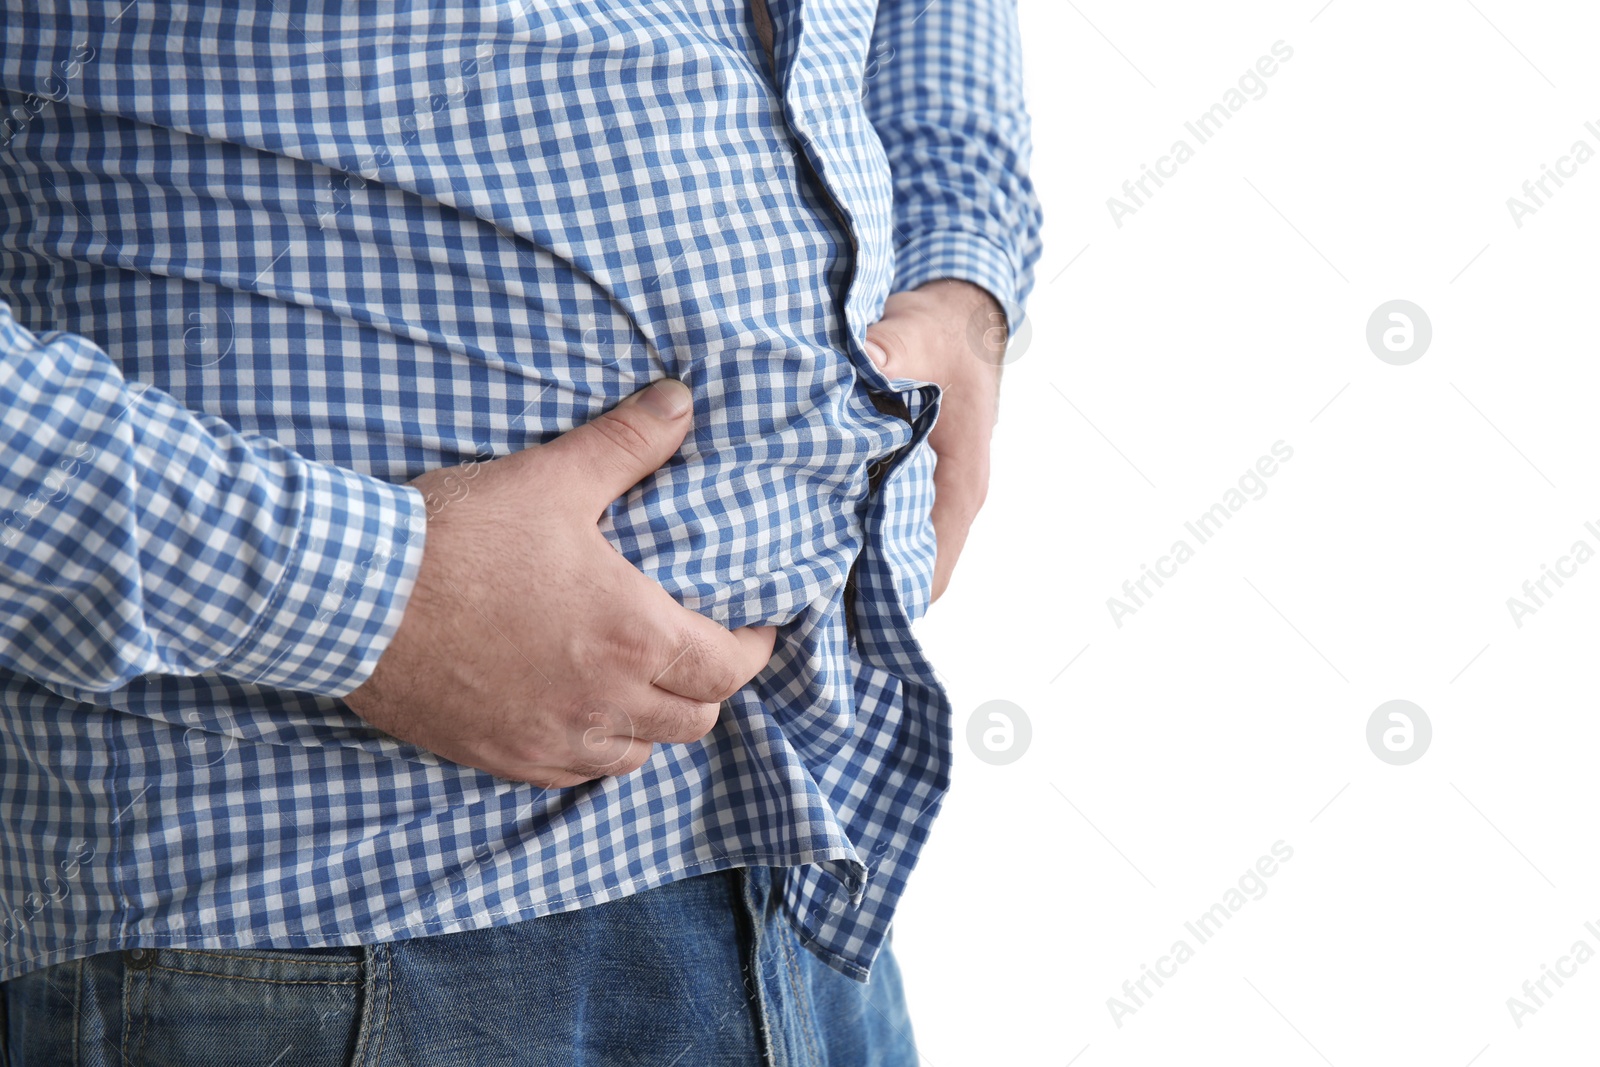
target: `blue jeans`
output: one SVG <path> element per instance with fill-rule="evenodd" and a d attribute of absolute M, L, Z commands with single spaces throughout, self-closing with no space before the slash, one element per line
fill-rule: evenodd
<path fill-rule="evenodd" d="M 806 951 L 776 910 L 770 870 L 750 868 L 692 878 L 591 908 L 480 930 L 347 948 L 280 950 L 139 949 L 104 954 L 45 968 L 0 985 L 0 1067 L 230 1067 L 473 1065 L 652 1065 L 656 1067 L 914 1067 L 918 1062 L 895 961 L 886 947 L 865 986 L 834 972 Z"/>

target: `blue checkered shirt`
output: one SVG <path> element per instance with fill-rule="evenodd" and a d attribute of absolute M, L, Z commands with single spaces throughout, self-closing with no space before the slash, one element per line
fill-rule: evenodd
<path fill-rule="evenodd" d="M 0 909 L 0 979 L 108 949 L 343 946 L 478 928 L 603 902 L 693 875 L 746 864 L 783 867 L 782 906 L 805 943 L 842 972 L 865 979 L 948 784 L 952 709 L 912 631 L 931 590 L 934 384 L 883 376 L 861 346 L 888 293 L 946 277 L 980 284 L 1015 314 L 1031 283 L 1038 236 L 1013 6 L 1005 0 L 770 0 L 776 44 L 771 65 L 744 0 L 371 3 L 0 0 Z M 776 654 L 699 744 L 657 746 L 642 770 L 574 788 L 543 790 L 456 765 L 369 727 L 340 700 L 370 675 L 402 616 L 424 547 L 429 501 L 405 483 L 429 469 L 505 455 L 553 439 L 665 375 L 694 390 L 694 428 L 679 454 L 604 514 L 603 535 L 683 604 L 729 627 L 778 624 Z"/>

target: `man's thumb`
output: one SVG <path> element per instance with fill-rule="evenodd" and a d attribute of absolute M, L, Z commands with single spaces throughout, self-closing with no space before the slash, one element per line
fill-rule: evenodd
<path fill-rule="evenodd" d="M 555 462 L 578 494 L 594 507 L 596 518 L 607 506 L 668 461 L 681 445 L 691 425 L 692 393 L 682 382 L 669 378 L 656 381 L 588 423 L 573 429 L 545 446 L 543 459 Z"/>

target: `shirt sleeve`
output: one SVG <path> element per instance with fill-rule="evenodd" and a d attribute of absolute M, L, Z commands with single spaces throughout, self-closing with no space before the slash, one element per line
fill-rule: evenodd
<path fill-rule="evenodd" d="M 895 291 L 903 291 L 943 277 L 969 281 L 989 291 L 1004 308 L 1013 327 L 1018 325 L 1040 250 L 1041 210 L 1027 171 L 1031 149 L 1029 119 L 1024 106 L 1019 32 L 1014 0 L 881 0 L 865 76 L 865 107 L 885 149 L 893 176 L 896 241 Z"/>
<path fill-rule="evenodd" d="M 63 333 L 36 335 L 15 323 L 9 307 L 0 302 L 0 666 L 76 694 L 110 693 L 147 674 L 220 674 L 261 685 L 339 698 L 368 678 L 404 612 L 424 546 L 426 510 L 421 493 L 345 469 L 309 461 L 270 439 L 236 432 L 220 419 L 190 411 L 167 393 L 124 379 L 113 360 L 85 338 Z"/>

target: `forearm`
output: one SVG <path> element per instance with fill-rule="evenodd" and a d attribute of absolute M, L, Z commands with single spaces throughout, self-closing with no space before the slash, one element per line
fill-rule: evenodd
<path fill-rule="evenodd" d="M 218 673 L 265 685 L 339 696 L 365 680 L 399 618 L 422 548 L 422 508 L 416 491 L 309 461 L 267 439 L 239 434 L 215 418 L 192 413 L 167 394 L 126 381 L 113 361 L 88 340 L 67 333 L 38 337 L 15 323 L 0 303 L 0 405 L 6 427 L 0 458 L 0 666 L 79 696 L 119 689 L 141 675 Z"/>
<path fill-rule="evenodd" d="M 1023 101 L 1019 36 L 1014 5 L 1006 0 L 942 0 L 931 7 L 920 0 L 883 0 L 879 7 L 864 104 L 886 151 L 893 177 L 897 260 L 895 290 L 911 290 L 941 278 L 970 282 L 996 298 L 1010 328 L 1016 326 L 1039 252 L 1040 208 L 1027 172 L 1030 151 L 1029 122 Z"/>

